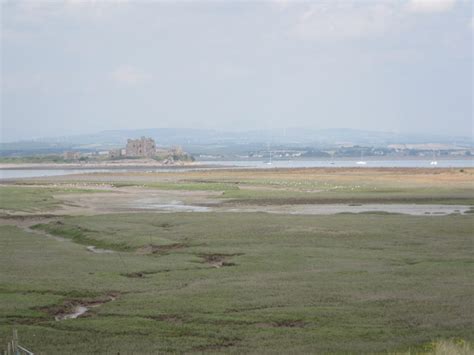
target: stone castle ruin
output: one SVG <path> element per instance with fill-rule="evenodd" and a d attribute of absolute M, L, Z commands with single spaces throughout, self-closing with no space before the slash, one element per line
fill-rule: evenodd
<path fill-rule="evenodd" d="M 125 149 L 112 149 L 108 151 L 108 156 L 110 159 L 137 158 L 151 158 L 155 160 L 161 160 L 165 164 L 172 164 L 181 161 L 194 161 L 193 157 L 184 151 L 181 147 L 177 146 L 167 149 L 157 147 L 154 139 L 147 137 L 142 137 L 138 139 L 128 139 Z"/>
<path fill-rule="evenodd" d="M 125 151 L 125 155 L 128 157 L 145 157 L 150 158 L 156 156 L 156 143 L 152 138 L 142 137 L 139 139 L 128 139 Z"/>

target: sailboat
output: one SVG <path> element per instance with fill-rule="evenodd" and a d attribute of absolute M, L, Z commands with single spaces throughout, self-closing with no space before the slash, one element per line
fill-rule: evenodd
<path fill-rule="evenodd" d="M 272 165 L 273 164 L 272 161 L 272 153 L 270 150 L 269 155 L 270 153 L 269 160 L 265 163 L 268 165 Z"/>
<path fill-rule="evenodd" d="M 269 153 L 269 160 L 265 163 L 268 165 L 272 165 L 272 153 L 270 149 L 270 143 L 267 144 L 267 149 Z"/>
<path fill-rule="evenodd" d="M 436 159 L 435 152 L 434 150 L 433 153 L 433 158 L 431 162 L 430 161 L 430 165 L 434 166 L 438 165 L 438 163 Z"/>
<path fill-rule="evenodd" d="M 356 162 L 357 165 L 366 165 L 367 163 L 367 162 L 363 160 L 363 150 L 361 150 L 361 157 L 360 161 Z"/>

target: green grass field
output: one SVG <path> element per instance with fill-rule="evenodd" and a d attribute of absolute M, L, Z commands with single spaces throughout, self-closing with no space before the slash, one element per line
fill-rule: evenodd
<path fill-rule="evenodd" d="M 368 214 L 324 216 L 292 216 L 257 213 L 181 213 L 165 214 L 139 213 L 64 218 L 34 227 L 38 231 L 47 231 L 65 240 L 58 240 L 11 226 L 2 226 L 0 242 L 0 344 L 5 344 L 13 328 L 18 329 L 21 344 L 40 354 L 91 353 L 221 352 L 230 353 L 391 352 L 424 349 L 433 340 L 459 338 L 473 342 L 473 302 L 472 216 L 425 217 Z M 79 319 L 55 321 L 54 315 L 76 304 L 104 300 L 111 294 L 118 298 L 93 308 Z M 93 245 L 116 250 L 111 254 L 95 254 L 87 251 L 85 245 Z"/>
<path fill-rule="evenodd" d="M 47 211 L 59 207 L 62 203 L 53 197 L 55 195 L 77 193 L 93 193 L 94 190 L 87 189 L 65 188 L 57 188 L 53 187 L 49 188 L 39 188 L 31 186 L 27 187 L 11 186 L 0 186 L 0 209 L 12 211 L 32 212 Z"/>
<path fill-rule="evenodd" d="M 179 213 L 155 213 L 134 209 L 135 203 L 152 195 L 156 201 L 188 201 L 192 204 L 218 203 L 223 206 L 256 205 L 290 205 L 303 204 L 350 203 L 474 205 L 473 170 L 427 169 L 330 169 L 288 170 L 272 169 L 259 171 L 228 170 L 167 173 L 101 173 L 21 181 L 0 188 L 0 351 L 10 339 L 13 329 L 17 329 L 22 345 L 38 354 L 143 353 L 388 353 L 470 354 L 474 340 L 473 259 L 473 211 L 442 216 L 412 216 L 381 211 L 355 214 L 305 215 L 231 212 Z M 74 311 L 78 306 L 88 307 L 88 311 L 77 319 L 54 320 Z M 90 246 L 102 249 L 102 253 L 91 252 Z M 94 192 L 112 192 L 106 195 L 87 195 Z"/>

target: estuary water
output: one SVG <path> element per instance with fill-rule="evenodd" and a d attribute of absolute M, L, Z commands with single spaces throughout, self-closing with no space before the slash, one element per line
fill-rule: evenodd
<path fill-rule="evenodd" d="M 45 177 L 50 176 L 59 176 L 64 175 L 77 174 L 97 172 L 103 172 L 108 170 L 102 169 L 40 169 L 0 169 L 0 180 L 16 179 L 21 178 Z"/>
<path fill-rule="evenodd" d="M 338 167 L 345 168 L 357 167 L 378 168 L 436 168 L 465 168 L 474 167 L 474 159 L 462 159 L 456 160 L 452 159 L 438 160 L 436 165 L 431 165 L 431 160 L 407 159 L 405 160 L 366 160 L 364 164 L 358 164 L 360 159 L 354 160 L 327 160 L 273 160 L 272 162 L 264 161 L 215 161 L 206 163 L 222 166 L 230 166 L 256 168 L 317 168 L 315 167 L 330 168 Z"/>
<path fill-rule="evenodd" d="M 202 161 L 203 166 L 183 167 L 142 168 L 104 169 L 0 169 L 0 180 L 67 175 L 77 174 L 104 172 L 129 172 L 138 171 L 155 172 L 178 171 L 207 170 L 212 169 L 235 168 L 256 168 L 260 169 L 283 168 L 348 168 L 352 167 L 367 168 L 474 168 L 474 159 L 461 159 L 457 160 L 449 159 L 437 161 L 437 165 L 431 165 L 431 160 L 366 160 L 364 164 L 358 164 L 358 160 L 275 160 L 271 162 L 263 161 Z"/>

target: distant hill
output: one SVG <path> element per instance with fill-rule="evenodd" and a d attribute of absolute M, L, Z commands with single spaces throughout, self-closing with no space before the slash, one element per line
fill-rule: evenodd
<path fill-rule="evenodd" d="M 5 143 L 0 143 L 0 155 L 18 154 L 51 153 L 67 150 L 95 151 L 125 146 L 127 138 L 137 138 L 142 136 L 153 137 L 159 146 L 181 145 L 188 151 L 192 153 L 196 151 L 203 152 L 210 150 L 215 151 L 237 151 L 269 145 L 289 146 L 296 147 L 303 146 L 326 147 L 346 144 L 383 147 L 393 144 L 426 144 L 430 143 L 445 144 L 450 144 L 467 147 L 473 147 L 472 137 L 456 137 L 441 135 L 419 134 L 402 134 L 390 132 L 381 132 L 350 129 L 324 129 L 320 130 L 300 128 L 264 130 L 254 130 L 235 132 L 205 129 L 155 128 L 149 129 L 123 130 L 109 130 L 87 135 L 79 135 L 60 137 L 48 137 L 34 140 Z"/>

